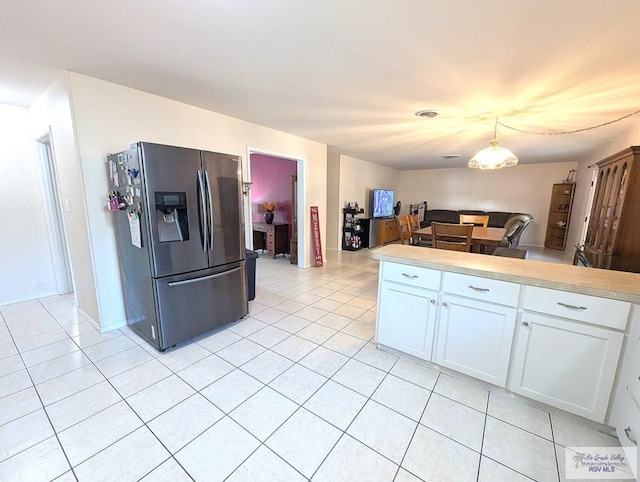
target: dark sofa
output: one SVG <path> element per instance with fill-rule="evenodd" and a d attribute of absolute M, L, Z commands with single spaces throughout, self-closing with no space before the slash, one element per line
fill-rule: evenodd
<path fill-rule="evenodd" d="M 488 227 L 507 227 L 507 233 L 503 239 L 502 246 L 515 248 L 518 246 L 521 235 L 524 230 L 533 218 L 530 214 L 507 212 L 471 210 L 453 210 L 436 209 L 425 211 L 424 221 L 420 223 L 422 227 L 430 226 L 432 222 L 436 222 L 456 224 L 459 222 L 459 217 L 461 214 L 476 215 L 489 215 Z"/>

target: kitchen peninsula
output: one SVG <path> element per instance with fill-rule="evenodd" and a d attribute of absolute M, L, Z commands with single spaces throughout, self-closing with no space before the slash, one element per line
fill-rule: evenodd
<path fill-rule="evenodd" d="M 618 420 L 614 420 L 610 402 L 617 381 L 634 367 L 621 369 L 621 349 L 637 351 L 637 341 L 624 340 L 640 323 L 640 275 L 529 260 L 515 259 L 401 245 L 390 245 L 372 251 L 372 257 L 380 261 L 376 341 L 380 346 L 394 349 L 507 389 L 513 392 L 601 423 L 617 426 L 620 439 L 620 425 L 628 426 L 627 416 L 636 421 L 637 411 L 618 410 Z M 634 389 L 620 384 L 625 397 Z"/>

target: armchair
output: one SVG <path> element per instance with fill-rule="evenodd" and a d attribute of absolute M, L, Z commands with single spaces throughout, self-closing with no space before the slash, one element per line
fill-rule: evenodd
<path fill-rule="evenodd" d="M 533 216 L 526 214 L 519 214 L 509 218 L 505 224 L 506 233 L 502 241 L 500 246 L 513 248 L 517 248 L 523 231 L 529 224 L 533 218 Z M 491 254 L 496 247 L 490 247 L 488 246 L 485 251 L 486 254 Z"/>

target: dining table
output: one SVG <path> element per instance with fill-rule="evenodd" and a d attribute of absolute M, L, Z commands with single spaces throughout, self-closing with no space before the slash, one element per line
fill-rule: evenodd
<path fill-rule="evenodd" d="M 481 246 L 499 246 L 503 240 L 507 230 L 503 228 L 492 227 L 474 226 L 472 236 L 472 251 L 480 253 Z M 412 232 L 412 244 L 419 245 L 421 240 L 430 240 L 432 235 L 431 226 L 429 226 Z"/>

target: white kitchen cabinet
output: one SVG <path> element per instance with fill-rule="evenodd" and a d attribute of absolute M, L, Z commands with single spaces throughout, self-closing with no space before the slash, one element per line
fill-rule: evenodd
<path fill-rule="evenodd" d="M 517 313 L 516 308 L 452 295 L 444 294 L 438 321 L 435 362 L 444 366 L 501 387 L 506 386 L 509 363 Z"/>
<path fill-rule="evenodd" d="M 382 281 L 379 294 L 376 341 L 381 344 L 404 352 L 426 360 L 431 360 L 436 318 L 438 292 L 409 285 L 388 281 Z"/>
<path fill-rule="evenodd" d="M 502 387 L 522 395 L 595 421 L 615 426 L 624 445 L 640 438 L 640 368 L 640 328 L 633 328 L 629 333 L 624 365 L 632 368 L 618 372 L 621 349 L 631 314 L 631 324 L 640 327 L 640 303 L 640 290 L 636 274 L 611 272 L 537 262 L 510 261 L 502 258 L 397 245 L 389 245 L 372 252 L 372 258 L 380 260 L 377 338 L 380 343 Z M 621 396 L 611 401 L 613 385 Z"/>
<path fill-rule="evenodd" d="M 566 319 L 524 311 L 518 326 L 514 356 L 508 388 L 514 392 L 602 423 L 604 422 L 615 377 L 623 339 L 623 333 Z"/>
<path fill-rule="evenodd" d="M 611 414 L 608 424 L 615 427 L 620 442 L 627 452 L 627 458 L 632 461 L 634 455 L 637 459 L 637 445 L 640 438 L 640 305 L 634 305 L 632 309 L 631 324 L 630 330 L 626 340 L 624 351 L 622 357 L 620 374 L 616 392 L 612 404 Z M 635 477 L 639 477 L 637 460 L 634 467 Z"/>

